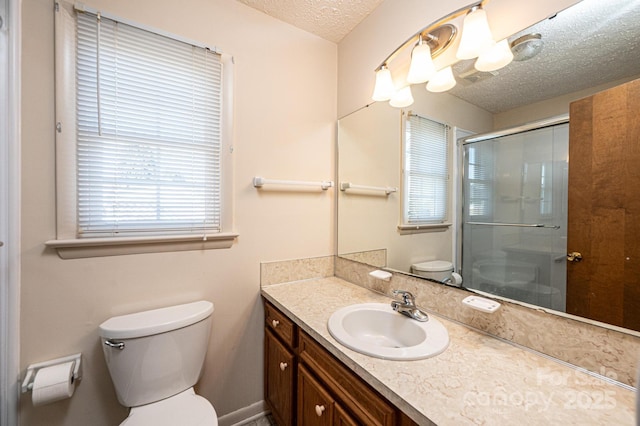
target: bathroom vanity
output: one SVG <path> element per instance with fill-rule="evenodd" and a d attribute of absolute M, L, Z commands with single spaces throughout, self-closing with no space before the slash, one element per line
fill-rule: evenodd
<path fill-rule="evenodd" d="M 449 347 L 441 354 L 431 358 L 413 361 L 394 361 L 375 358 L 355 352 L 339 344 L 328 332 L 327 322 L 332 313 L 343 307 L 359 303 L 390 303 L 390 298 L 335 277 L 329 277 L 270 285 L 262 287 L 262 295 L 265 300 L 265 398 L 279 425 L 409 425 L 514 424 L 526 417 L 528 424 L 635 425 L 635 393 L 628 388 L 527 350 L 430 313 L 445 325 L 450 337 Z"/>
<path fill-rule="evenodd" d="M 280 311 L 267 301 L 265 307 L 265 397 L 278 424 L 284 426 L 296 424 L 303 425 L 356 425 L 360 424 L 393 426 L 398 425 L 416 425 L 409 418 L 326 350 L 314 339 Z"/>

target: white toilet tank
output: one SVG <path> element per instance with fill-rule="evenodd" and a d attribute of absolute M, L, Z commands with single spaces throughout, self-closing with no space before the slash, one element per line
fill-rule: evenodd
<path fill-rule="evenodd" d="M 199 379 L 208 345 L 213 307 L 213 303 L 206 301 L 199 301 L 191 303 L 114 317 L 109 319 L 100 325 L 99 331 L 106 362 L 120 402 L 124 406 L 133 407 L 158 401 L 177 394 L 192 387 Z"/>
<path fill-rule="evenodd" d="M 411 265 L 412 273 L 414 274 L 441 282 L 451 277 L 453 270 L 453 265 L 451 262 L 440 260 L 434 260 L 413 264 Z"/>

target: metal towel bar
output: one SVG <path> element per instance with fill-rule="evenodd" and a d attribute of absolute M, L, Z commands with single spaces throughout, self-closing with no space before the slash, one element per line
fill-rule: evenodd
<path fill-rule="evenodd" d="M 523 227 L 534 228 L 560 229 L 559 225 L 532 224 L 508 223 L 502 223 L 480 222 L 466 222 L 466 224 L 472 225 L 495 226 Z"/>

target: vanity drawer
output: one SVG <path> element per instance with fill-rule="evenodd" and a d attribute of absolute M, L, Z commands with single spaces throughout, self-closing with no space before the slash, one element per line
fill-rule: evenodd
<path fill-rule="evenodd" d="M 391 426 L 396 424 L 396 409 L 383 397 L 371 388 L 356 375 L 317 343 L 314 339 L 300 330 L 299 335 L 299 357 L 336 396 L 343 406 L 353 413 L 354 417 L 362 424 L 370 425 Z"/>
<path fill-rule="evenodd" d="M 296 347 L 296 339 L 295 326 L 293 322 L 268 302 L 265 302 L 265 313 L 266 327 L 271 330 L 285 342 L 289 347 L 294 348 Z"/>

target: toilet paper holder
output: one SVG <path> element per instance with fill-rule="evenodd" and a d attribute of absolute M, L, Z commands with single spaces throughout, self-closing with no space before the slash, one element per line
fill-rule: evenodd
<path fill-rule="evenodd" d="M 73 361 L 74 362 L 73 373 L 73 380 L 74 382 L 81 379 L 81 352 L 76 354 L 38 363 L 32 364 L 27 367 L 26 374 L 21 386 L 21 392 L 25 393 L 33 390 L 33 384 L 36 374 L 40 369 Z"/>

